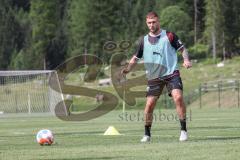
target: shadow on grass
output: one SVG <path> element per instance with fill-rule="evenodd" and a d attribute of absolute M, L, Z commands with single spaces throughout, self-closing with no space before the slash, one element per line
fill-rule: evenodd
<path fill-rule="evenodd" d="M 231 129 L 229 130 L 234 129 L 240 129 L 240 127 L 225 126 L 212 126 L 208 125 L 210 126 L 204 126 L 194 127 L 190 127 L 190 130 L 202 130 L 203 129 L 212 130 L 221 129 L 219 130 L 224 129 Z"/>
<path fill-rule="evenodd" d="M 54 134 L 57 135 L 100 135 L 104 133 L 104 131 L 100 132 L 101 131 L 91 131 L 87 132 L 72 132 L 60 133 Z"/>
<path fill-rule="evenodd" d="M 190 141 L 217 141 L 232 140 L 240 140 L 240 136 L 236 137 L 234 137 L 222 136 L 223 137 L 219 136 L 213 137 L 215 136 L 211 137 L 206 137 L 193 139 Z"/>
<path fill-rule="evenodd" d="M 119 157 L 116 156 L 112 157 L 91 157 L 77 158 L 63 158 L 49 159 L 45 159 L 48 160 L 104 160 L 117 159 L 115 158 L 120 159 L 125 158 L 127 157 Z"/>

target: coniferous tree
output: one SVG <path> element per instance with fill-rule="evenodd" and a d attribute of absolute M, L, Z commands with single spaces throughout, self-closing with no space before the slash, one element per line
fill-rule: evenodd
<path fill-rule="evenodd" d="M 240 1 L 238 0 L 223 0 L 224 4 L 226 4 L 223 10 L 225 23 L 224 24 L 224 31 L 225 35 L 224 44 L 226 51 L 226 55 L 224 56 L 230 57 L 235 54 L 240 54 L 239 49 L 240 51 L 240 39 L 239 41 L 240 33 L 239 27 L 240 25 Z"/>
<path fill-rule="evenodd" d="M 32 29 L 32 40 L 33 38 L 32 47 L 32 55 L 28 55 L 32 57 L 32 67 L 35 68 L 42 69 L 53 68 L 57 65 L 64 59 L 64 55 L 67 49 L 66 44 L 65 32 L 64 27 L 64 23 L 61 21 L 64 21 L 65 13 L 66 0 L 57 0 L 45 1 L 31 0 L 31 8 L 30 13 Z"/>
<path fill-rule="evenodd" d="M 122 0 L 118 1 L 107 0 L 103 1 L 83 1 L 73 0 L 69 10 L 70 17 L 69 22 L 70 39 L 71 43 L 69 47 L 70 54 L 71 56 L 88 53 L 89 54 L 93 54 L 99 57 L 108 63 L 108 62 L 111 57 L 111 55 L 103 53 L 103 46 L 105 42 L 110 41 L 116 41 L 116 42 L 130 38 L 129 33 L 131 32 L 128 27 L 130 22 L 129 21 L 130 11 L 124 7 L 131 8 L 131 2 Z"/>
<path fill-rule="evenodd" d="M 205 22 L 206 24 L 205 35 L 208 43 L 211 47 L 212 53 L 212 57 L 215 61 L 216 57 L 222 55 L 223 41 L 224 25 L 225 25 L 223 13 L 223 2 L 220 0 L 206 0 L 206 18 Z"/>
<path fill-rule="evenodd" d="M 239 54 L 240 44 L 240 33 L 239 29 L 240 23 L 240 0 L 207 0 L 203 1 L 197 0 L 193 1 L 185 0 L 121 0 L 117 1 L 109 0 L 53 0 L 49 1 L 45 0 L 0 0 L 0 58 L 1 62 L 0 69 L 53 69 L 65 60 L 65 58 L 87 53 L 96 55 L 108 64 L 111 54 L 104 53 L 103 46 L 106 41 L 114 41 L 118 43 L 123 40 L 128 40 L 134 44 L 136 43 L 139 37 L 147 33 L 147 27 L 145 21 L 145 17 L 148 12 L 153 10 L 159 14 L 161 27 L 174 32 L 182 39 L 187 46 L 193 46 L 193 48 L 209 46 L 208 56 L 212 56 L 213 58 L 230 56 L 234 54 Z M 134 53 L 134 47 L 127 51 L 129 57 Z M 170 10 L 174 6 L 178 8 Z M 195 40 L 196 46 L 193 45 Z"/>
<path fill-rule="evenodd" d="M 86 19 L 88 18 L 88 14 L 91 14 L 86 12 L 88 11 L 87 6 L 87 2 L 84 0 L 72 0 L 69 6 L 68 12 L 69 18 L 67 24 L 68 22 L 68 29 L 69 27 L 68 34 L 68 39 L 69 43 L 68 48 L 68 57 L 73 56 L 75 56 L 79 54 L 83 54 L 86 44 L 85 39 L 87 34 L 85 33 L 87 32 Z"/>
<path fill-rule="evenodd" d="M 17 24 L 15 17 L 15 12 L 13 8 L 13 2 L 8 0 L 4 0 L 0 1 L 0 61 L 1 61 L 0 65 L 0 69 L 7 69 L 10 63 L 11 57 L 14 52 L 18 52 L 15 50 L 18 50 L 20 44 L 16 43 L 18 42 L 18 38 L 20 35 L 19 31 L 18 33 L 19 25 L 20 24 Z"/>

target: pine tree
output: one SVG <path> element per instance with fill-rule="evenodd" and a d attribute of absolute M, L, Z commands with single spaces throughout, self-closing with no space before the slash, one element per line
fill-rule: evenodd
<path fill-rule="evenodd" d="M 14 16 L 15 10 L 14 12 L 13 6 L 13 2 L 8 0 L 3 0 L 1 1 L 0 2 L 0 46 L 0 61 L 1 61 L 0 65 L 0 69 L 7 69 L 10 63 L 11 57 L 12 55 L 15 51 L 19 44 L 17 42 L 19 34 L 18 29 L 19 29 L 19 25 L 18 25 Z"/>
<path fill-rule="evenodd" d="M 94 0 L 85 1 L 73 0 L 69 10 L 70 19 L 69 22 L 70 40 L 71 42 L 69 47 L 69 51 L 71 56 L 88 53 L 89 54 L 93 54 L 99 57 L 103 60 L 108 63 L 111 55 L 103 53 L 103 46 L 105 42 L 110 41 L 115 41 L 117 42 L 122 40 L 126 40 L 129 36 L 130 31 L 128 27 L 130 11 L 125 9 L 131 8 L 131 4 L 130 1 L 126 1 L 122 0 L 118 1 L 107 0 L 101 1 L 102 0 L 92 1 Z"/>
<path fill-rule="evenodd" d="M 224 43 L 226 50 L 226 55 L 224 55 L 230 57 L 234 54 L 240 54 L 239 49 L 240 51 L 240 40 L 239 42 L 240 32 L 239 28 L 240 24 L 240 1 L 238 0 L 223 0 L 223 2 L 225 5 L 224 9 L 223 10 L 225 20 L 224 29 L 225 36 Z"/>
<path fill-rule="evenodd" d="M 63 62 L 65 59 L 67 52 L 68 43 L 67 32 L 68 32 L 67 27 L 67 16 L 68 18 L 67 11 L 68 1 L 66 0 L 58 0 L 56 1 L 57 9 L 57 13 L 55 19 L 56 17 L 57 23 L 57 27 L 56 29 L 54 38 L 53 38 L 48 46 L 47 55 L 46 54 L 47 68 L 49 69 L 53 69 Z"/>
<path fill-rule="evenodd" d="M 225 25 L 223 13 L 223 4 L 221 0 L 206 0 L 206 17 L 205 24 L 206 22 L 205 36 L 209 45 L 212 49 L 212 56 L 213 60 L 216 60 L 217 56 L 218 56 L 222 55 L 223 47 L 223 41 L 224 25 Z"/>
<path fill-rule="evenodd" d="M 66 43 L 65 32 L 63 28 L 63 24 L 64 16 L 65 12 L 66 0 L 55 0 L 47 1 L 31 0 L 31 8 L 30 13 L 32 28 L 32 36 L 33 40 L 32 45 L 32 55 L 28 55 L 32 58 L 32 68 L 42 69 L 53 68 L 64 59 L 64 55 L 66 51 Z"/>
<path fill-rule="evenodd" d="M 68 39 L 69 43 L 68 48 L 68 57 L 73 56 L 84 53 L 86 46 L 85 38 L 87 30 L 86 21 L 86 20 L 88 17 L 87 1 L 83 0 L 72 0 L 69 6 L 68 12 L 69 18 L 67 24 L 68 22 Z"/>
<path fill-rule="evenodd" d="M 17 31 L 16 47 L 14 51 L 11 56 L 11 61 L 9 67 L 9 69 L 28 69 L 29 64 L 31 64 L 30 60 L 29 62 L 28 50 L 31 46 L 31 27 L 29 15 L 30 7 L 30 0 L 22 0 L 20 1 L 13 1 L 13 4 L 12 8 L 14 8 L 14 15 L 16 23 Z"/>

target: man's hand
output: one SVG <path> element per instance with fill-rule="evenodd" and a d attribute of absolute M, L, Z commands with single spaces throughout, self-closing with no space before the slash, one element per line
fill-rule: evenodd
<path fill-rule="evenodd" d="M 189 68 L 193 67 L 192 66 L 192 64 L 190 60 L 188 59 L 184 59 L 183 66 L 188 69 Z"/>
<path fill-rule="evenodd" d="M 124 75 L 128 74 L 130 71 L 126 66 L 125 69 L 124 67 L 121 71 L 121 74 Z"/>
<path fill-rule="evenodd" d="M 180 51 L 182 54 L 184 62 L 183 61 L 183 66 L 188 69 L 188 68 L 192 67 L 192 64 L 190 60 L 189 61 L 189 56 L 188 52 L 185 47 L 182 47 L 182 49 Z"/>
<path fill-rule="evenodd" d="M 121 74 L 126 76 L 126 74 L 128 74 L 137 63 L 138 58 L 134 55 L 131 59 L 128 65 L 121 70 Z"/>

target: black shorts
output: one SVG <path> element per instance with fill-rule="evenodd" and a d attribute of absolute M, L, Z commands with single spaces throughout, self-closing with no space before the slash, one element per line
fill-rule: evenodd
<path fill-rule="evenodd" d="M 159 97 L 161 94 L 164 87 L 166 86 L 166 87 L 168 91 L 169 96 L 171 96 L 171 93 L 173 89 L 178 89 L 183 90 L 183 86 L 181 78 L 179 75 L 177 75 L 170 78 L 166 79 L 163 80 L 159 78 L 151 80 L 148 81 L 147 91 L 146 96 L 155 96 Z"/>

